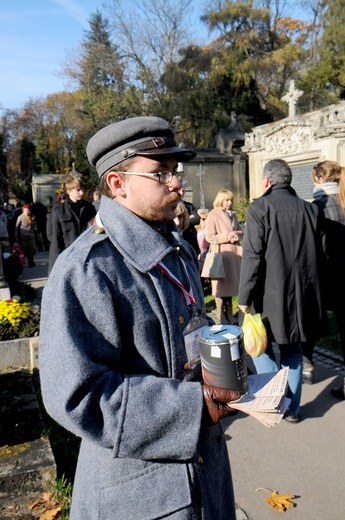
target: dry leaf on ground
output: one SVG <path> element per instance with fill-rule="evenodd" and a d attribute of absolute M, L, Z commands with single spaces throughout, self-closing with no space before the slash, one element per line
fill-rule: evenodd
<path fill-rule="evenodd" d="M 55 501 L 53 499 L 53 494 L 47 492 L 43 493 L 42 497 L 29 505 L 29 509 L 37 511 L 40 515 L 40 520 L 56 520 L 59 516 L 61 511 L 61 507 L 57 506 Z"/>
<path fill-rule="evenodd" d="M 40 516 L 40 520 L 53 520 L 57 519 L 60 513 L 61 509 L 62 508 L 58 507 L 57 508 L 46 511 Z"/>
<path fill-rule="evenodd" d="M 283 495 L 276 492 L 277 491 L 268 490 L 264 488 L 259 488 L 254 491 L 263 490 L 267 492 L 271 491 L 270 496 L 264 499 L 272 508 L 280 512 L 284 512 L 287 509 L 294 509 L 295 505 L 291 500 L 297 497 L 296 495 L 288 494 Z"/>

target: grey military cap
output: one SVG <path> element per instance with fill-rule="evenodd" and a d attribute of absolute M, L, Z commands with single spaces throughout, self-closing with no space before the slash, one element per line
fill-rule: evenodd
<path fill-rule="evenodd" d="M 171 127 L 166 121 L 159 117 L 147 116 L 140 116 L 127 119 L 107 126 L 98 131 L 89 141 L 86 150 L 87 156 L 90 163 L 96 167 L 99 176 L 101 176 L 113 167 L 127 159 L 137 155 L 150 157 L 159 155 L 174 156 L 180 162 L 185 162 L 194 158 L 198 154 L 193 150 L 179 147 L 174 139 L 174 135 Z"/>

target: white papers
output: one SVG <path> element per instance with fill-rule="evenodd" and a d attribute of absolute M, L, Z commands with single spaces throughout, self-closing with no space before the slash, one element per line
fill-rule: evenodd
<path fill-rule="evenodd" d="M 284 415 L 289 405 L 291 400 L 286 397 L 287 387 L 288 367 L 276 372 L 271 373 L 248 375 L 248 392 L 238 400 L 230 403 L 231 407 L 239 410 L 250 415 L 258 420 L 263 424 L 268 427 L 274 426 L 280 422 Z"/>

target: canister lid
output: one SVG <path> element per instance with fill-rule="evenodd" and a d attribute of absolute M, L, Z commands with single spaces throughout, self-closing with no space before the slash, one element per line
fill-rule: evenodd
<path fill-rule="evenodd" d="M 200 333 L 199 338 L 206 342 L 213 342 L 227 343 L 237 341 L 242 337 L 243 333 L 241 328 L 237 326 L 229 324 L 225 324 L 221 325 L 215 325 L 204 328 Z"/>

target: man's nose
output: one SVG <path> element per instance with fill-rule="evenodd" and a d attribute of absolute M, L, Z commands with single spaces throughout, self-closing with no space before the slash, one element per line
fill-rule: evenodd
<path fill-rule="evenodd" d="M 181 197 L 182 197 L 183 186 L 179 178 L 175 175 L 174 175 L 172 179 L 168 185 L 168 187 L 170 191 L 176 191 L 180 193 Z"/>

